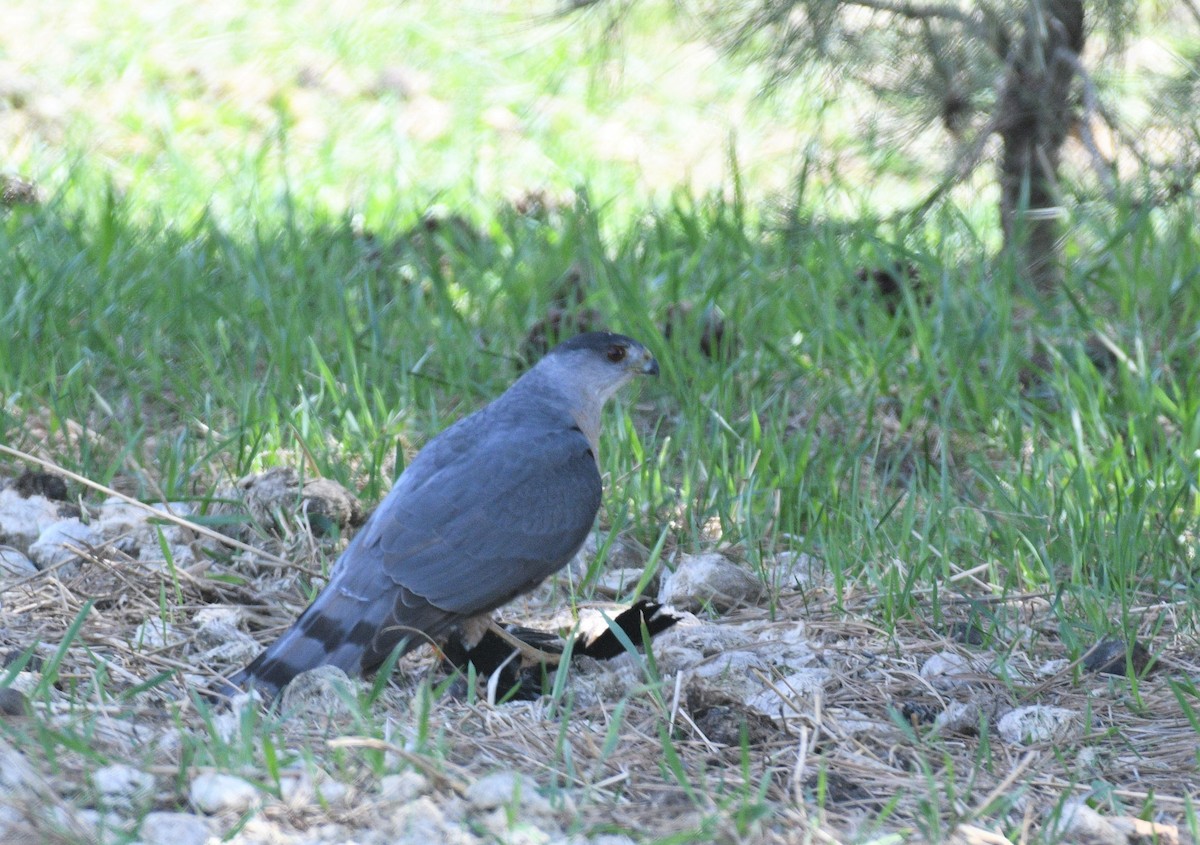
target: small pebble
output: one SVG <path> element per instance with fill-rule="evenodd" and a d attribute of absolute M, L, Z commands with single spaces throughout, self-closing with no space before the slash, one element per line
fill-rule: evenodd
<path fill-rule="evenodd" d="M 1151 655 L 1141 643 L 1134 641 L 1131 648 L 1123 638 L 1109 638 L 1100 641 L 1084 656 L 1083 665 L 1085 669 L 1092 672 L 1120 676 L 1125 676 L 1131 665 L 1135 674 L 1142 675 L 1151 660 Z"/>
<path fill-rule="evenodd" d="M 155 780 L 153 775 L 126 764 L 114 764 L 96 769 L 92 775 L 93 785 L 109 804 L 128 805 L 146 800 L 153 795 Z"/>
<path fill-rule="evenodd" d="M 260 474 L 247 476 L 238 481 L 238 487 L 242 490 L 243 501 L 248 511 L 262 527 L 271 528 L 276 526 L 277 517 L 293 512 L 300 500 L 300 478 L 292 467 L 274 467 Z"/>
<path fill-rule="evenodd" d="M 429 791 L 429 784 L 426 778 L 418 772 L 410 770 L 385 776 L 380 779 L 378 787 L 380 800 L 392 802 L 406 803 L 413 800 Z"/>
<path fill-rule="evenodd" d="M 0 577 L 25 578 L 37 574 L 38 570 L 32 561 L 24 554 L 14 548 L 6 546 L 0 548 Z"/>
<path fill-rule="evenodd" d="M 390 832 L 389 841 L 394 845 L 473 845 L 483 842 L 460 823 L 450 820 L 439 804 L 427 796 L 421 796 L 409 803 L 398 805 L 387 821 Z"/>
<path fill-rule="evenodd" d="M 1077 738 L 1081 733 L 1081 727 L 1075 711 L 1064 708 L 1037 705 L 1013 709 L 1001 718 L 996 726 L 1002 739 L 1011 745 L 1030 745 L 1048 743 L 1060 744 Z"/>
<path fill-rule="evenodd" d="M 811 707 L 813 697 L 823 689 L 831 674 L 827 668 L 816 667 L 802 670 L 776 680 L 768 687 L 746 700 L 745 706 L 751 710 L 773 718 L 785 718 L 804 715 Z"/>
<path fill-rule="evenodd" d="M 937 714 L 934 720 L 935 726 L 940 732 L 974 736 L 978 734 L 984 716 L 983 709 L 977 701 L 962 702 L 954 701 L 949 703 L 943 711 Z"/>
<path fill-rule="evenodd" d="M 350 704 L 356 698 L 357 686 L 340 667 L 325 665 L 300 673 L 283 690 L 280 705 L 281 712 L 288 714 L 303 714 L 331 719 L 340 719 L 348 716 L 352 713 Z"/>
<path fill-rule="evenodd" d="M 30 547 L 44 531 L 63 519 L 60 510 L 60 504 L 38 495 L 25 498 L 11 488 L 0 489 L 0 537 L 5 538 L 3 542 L 26 554 Z"/>
<path fill-rule="evenodd" d="M 27 715 L 29 703 L 25 695 L 18 690 L 11 687 L 0 688 L 0 714 L 6 717 L 21 716 Z"/>
<path fill-rule="evenodd" d="M 47 528 L 29 548 L 29 557 L 40 570 L 44 570 L 56 567 L 60 577 L 78 571 L 79 556 L 72 549 L 76 548 L 83 549 L 98 545 L 101 541 L 99 536 L 89 526 L 85 525 L 77 518 L 58 521 Z"/>
<path fill-rule="evenodd" d="M 1058 817 L 1050 825 L 1051 841 L 1086 843 L 1090 845 L 1127 845 L 1129 839 L 1096 811 L 1080 799 L 1072 799 L 1064 804 Z"/>
<path fill-rule="evenodd" d="M 473 809 L 486 811 L 501 807 L 508 807 L 518 800 L 523 814 L 539 814 L 543 815 L 553 813 L 549 801 L 539 793 L 536 782 L 526 776 L 512 772 L 497 772 L 479 779 L 468 787 L 465 797 Z"/>
<path fill-rule="evenodd" d="M 252 784 L 242 778 L 222 773 L 209 773 L 201 773 L 192 781 L 189 791 L 189 799 L 192 805 L 204 813 L 211 814 L 226 812 L 242 813 L 249 809 L 260 801 L 260 791 Z"/>
<path fill-rule="evenodd" d="M 206 845 L 214 834 L 211 822 L 206 818 L 188 813 L 155 811 L 147 814 L 140 825 L 139 840 L 146 845 Z"/>
<path fill-rule="evenodd" d="M 982 673 L 979 666 L 969 658 L 953 651 L 943 651 L 930 656 L 920 669 L 920 676 L 927 681 L 936 689 L 945 691 L 972 685 Z"/>
<path fill-rule="evenodd" d="M 207 608 L 196 614 L 195 619 L 199 624 L 194 633 L 195 648 L 201 653 L 192 659 L 196 663 L 208 662 L 213 665 L 232 665 L 247 662 L 255 657 L 263 648 L 254 638 L 237 627 L 237 613 L 215 612 Z"/>
<path fill-rule="evenodd" d="M 293 769 L 280 772 L 280 793 L 283 800 L 288 804 L 296 808 L 302 808 L 308 806 L 322 806 L 343 803 L 349 794 L 349 787 L 331 778 L 323 772 L 318 771 L 316 776 L 305 770 Z"/>
<path fill-rule="evenodd" d="M 313 533 L 318 536 L 323 536 L 361 524 L 364 519 L 363 509 L 357 497 L 336 481 L 324 478 L 310 479 L 303 487 L 300 510 L 307 518 Z"/>
<path fill-rule="evenodd" d="M 721 554 L 710 553 L 697 555 L 682 555 L 676 569 L 663 577 L 658 596 L 659 602 L 681 610 L 696 612 L 708 606 L 723 613 L 743 604 L 753 604 L 763 595 L 765 588 L 761 580 L 744 567 L 736 564 Z"/>

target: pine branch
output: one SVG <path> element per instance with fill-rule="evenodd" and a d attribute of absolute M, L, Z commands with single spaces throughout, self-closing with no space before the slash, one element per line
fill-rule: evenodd
<path fill-rule="evenodd" d="M 845 5 L 859 7 L 888 13 L 899 17 L 917 21 L 940 20 L 961 24 L 977 36 L 985 37 L 989 34 L 985 23 L 979 16 L 968 13 L 953 5 L 947 4 L 920 4 L 909 2 L 894 2 L 890 0 L 844 0 Z"/>

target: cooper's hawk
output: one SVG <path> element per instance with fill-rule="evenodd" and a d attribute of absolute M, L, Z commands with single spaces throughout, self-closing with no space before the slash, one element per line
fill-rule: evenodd
<path fill-rule="evenodd" d="M 602 407 L 611 396 L 637 374 L 658 374 L 658 363 L 643 345 L 625 336 L 596 331 L 562 342 L 493 402 L 435 436 L 415 458 L 334 565 L 329 582 L 294 625 L 252 663 L 231 678 L 232 684 L 273 696 L 298 673 L 330 663 L 353 675 L 371 673 L 397 648 L 406 652 L 428 641 L 439 642 L 461 631 L 467 623 L 532 589 L 574 557 L 594 523 L 603 489 L 597 459 Z"/>

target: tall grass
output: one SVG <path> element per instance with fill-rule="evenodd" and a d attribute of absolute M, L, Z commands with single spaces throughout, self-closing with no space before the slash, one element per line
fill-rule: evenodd
<path fill-rule="evenodd" d="M 606 429 L 607 513 L 650 547 L 670 525 L 669 548 L 703 546 L 716 532 L 756 562 L 788 547 L 815 553 L 845 581 L 869 583 L 889 619 L 955 590 L 954 574 L 981 565 L 996 590 L 1045 592 L 1092 609 L 1089 625 L 1135 625 L 1112 609 L 1192 594 L 1198 424 L 1195 356 L 1197 240 L 1189 212 L 1080 220 L 1077 247 L 1081 256 L 1058 303 L 1024 300 L 1005 266 L 995 266 L 959 215 L 945 214 L 935 231 L 899 231 L 885 222 L 821 219 L 776 226 L 768 214 L 755 224 L 737 201 L 678 198 L 608 237 L 599 211 L 585 200 L 532 217 L 502 206 L 489 215 L 421 222 L 418 207 L 389 218 L 416 222 L 368 230 L 358 221 L 329 218 L 286 195 L 250 230 L 232 231 L 208 215 L 184 228 L 133 223 L 132 201 L 110 190 L 89 206 L 61 199 L 5 217 L 0 247 L 11 258 L 0 278 L 0 346 L 4 441 L 25 445 L 28 418 L 41 415 L 56 432 L 73 420 L 91 434 L 53 444 L 76 469 L 106 481 L 115 473 L 149 473 L 169 496 L 205 495 L 224 476 L 307 456 L 315 470 L 360 487 L 369 500 L 382 495 L 411 449 L 502 390 L 522 370 L 526 331 L 557 302 L 580 295 L 608 326 L 644 338 L 662 358 L 662 378 L 619 406 Z M 897 298 L 885 299 L 860 270 L 912 262 L 918 279 Z M 727 336 L 711 358 L 699 340 L 709 308 L 722 313 Z M 695 307 L 663 336 L 670 306 L 683 300 Z M 564 281 L 573 271 L 584 280 L 581 293 Z"/>

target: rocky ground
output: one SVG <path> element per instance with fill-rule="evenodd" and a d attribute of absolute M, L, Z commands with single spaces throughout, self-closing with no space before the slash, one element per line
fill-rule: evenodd
<path fill-rule="evenodd" d="M 628 653 L 610 661 L 580 660 L 547 679 L 547 693 L 534 701 L 495 702 L 502 690 L 447 681 L 427 649 L 404 658 L 388 684 L 321 670 L 299 678 L 272 713 L 248 698 L 211 710 L 198 694 L 245 663 L 304 608 L 306 590 L 364 516 L 359 501 L 336 484 L 279 469 L 232 484 L 203 515 L 194 504 L 136 505 L 57 474 L 31 471 L 0 482 L 0 725 L 0 840 L 5 842 L 286 843 L 631 843 L 679 834 L 673 841 L 784 842 L 866 840 L 892 834 L 993 844 L 1041 830 L 1050 838 L 1093 842 L 1176 841 L 1198 779 L 1191 712 L 1176 680 L 1195 674 L 1166 604 L 1142 649 L 1104 641 L 1074 661 L 1058 638 L 1049 596 L 997 596 L 963 572 L 955 578 L 978 599 L 942 600 L 942 621 L 880 626 L 879 597 L 853 584 L 833 585 L 819 560 L 803 554 L 779 554 L 764 572 L 751 571 L 736 547 L 670 555 L 661 577 L 646 575 L 647 550 L 601 530 L 564 574 L 504 611 L 504 618 L 555 632 L 604 623 L 602 615 L 643 592 L 675 607 L 683 621 L 654 640 L 651 654 Z M 592 584 L 581 583 L 600 548 L 608 562 Z"/>

